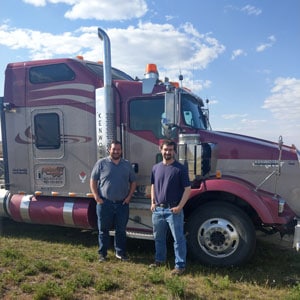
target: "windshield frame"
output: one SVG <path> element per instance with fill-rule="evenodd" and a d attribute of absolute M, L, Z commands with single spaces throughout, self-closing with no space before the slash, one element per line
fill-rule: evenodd
<path fill-rule="evenodd" d="M 203 104 L 203 102 L 201 98 L 195 97 L 192 95 L 188 93 L 181 93 L 180 100 L 180 110 L 181 122 L 186 126 L 193 129 L 198 129 L 196 130 L 202 129 L 207 130 L 208 128 L 207 120 L 202 110 Z"/>

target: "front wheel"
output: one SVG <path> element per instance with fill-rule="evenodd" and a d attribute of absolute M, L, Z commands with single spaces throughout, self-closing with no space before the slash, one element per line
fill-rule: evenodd
<path fill-rule="evenodd" d="M 206 265 L 217 266 L 234 266 L 243 264 L 251 258 L 255 250 L 256 244 L 256 236 L 253 224 L 247 214 L 237 207 L 231 204 L 222 202 L 213 202 L 202 206 L 189 217 L 186 227 L 188 250 L 192 257 Z"/>

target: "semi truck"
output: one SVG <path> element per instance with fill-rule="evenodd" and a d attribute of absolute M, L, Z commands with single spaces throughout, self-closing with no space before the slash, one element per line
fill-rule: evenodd
<path fill-rule="evenodd" d="M 112 66 L 110 38 L 102 28 L 98 28 L 98 36 L 103 47 L 103 62 L 86 61 L 83 57 L 53 59 L 8 63 L 5 73 L 4 96 L 0 98 L 4 180 L 0 193 L 0 217 L 38 225 L 43 224 L 97 230 L 96 205 L 89 187 L 89 181 L 92 168 L 97 160 L 108 155 L 108 145 L 113 140 L 121 140 L 123 147 L 123 157 L 131 162 L 137 177 L 137 187 L 130 205 L 130 216 L 127 228 L 128 237 L 153 240 L 150 204 L 150 178 L 152 166 L 163 159 L 158 148 L 162 139 L 173 139 L 178 145 L 176 157 L 181 163 L 187 165 L 192 188 L 189 200 L 184 208 L 186 236 L 189 256 L 202 264 L 217 266 L 234 266 L 244 264 L 253 256 L 256 245 L 256 232 L 261 231 L 271 234 L 294 233 L 294 247 L 299 250 L 300 236 L 298 220 L 300 216 L 300 151 L 293 145 L 285 145 L 281 136 L 274 142 L 245 135 L 212 130 L 209 120 L 209 113 L 204 100 L 183 85 L 183 76 L 179 76 L 178 82 L 172 82 L 168 78 L 160 79 L 157 65 L 152 63 L 147 65 L 144 78 L 135 78 Z"/>

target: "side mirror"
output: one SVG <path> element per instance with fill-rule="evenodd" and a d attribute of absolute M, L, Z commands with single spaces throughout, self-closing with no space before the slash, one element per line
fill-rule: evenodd
<path fill-rule="evenodd" d="M 176 112 L 175 93 L 173 92 L 166 92 L 165 97 L 165 119 L 164 121 L 165 125 L 177 124 Z"/>

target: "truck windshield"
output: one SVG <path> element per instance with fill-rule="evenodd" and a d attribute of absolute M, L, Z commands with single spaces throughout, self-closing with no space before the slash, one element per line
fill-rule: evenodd
<path fill-rule="evenodd" d="M 198 129 L 207 129 L 207 124 L 206 119 L 202 112 L 200 104 L 191 96 L 187 94 L 182 94 L 181 103 L 182 113 L 182 117 L 185 124 L 193 128 Z"/>

